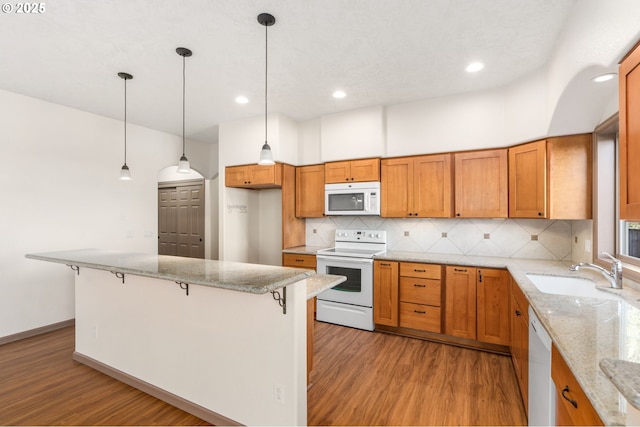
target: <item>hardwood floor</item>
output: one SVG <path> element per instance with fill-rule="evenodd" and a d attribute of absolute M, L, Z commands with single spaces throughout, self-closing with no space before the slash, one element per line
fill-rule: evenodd
<path fill-rule="evenodd" d="M 59 330 L 0 346 L 0 425 L 209 425 L 194 416 L 72 360 L 74 345 L 74 327 L 67 327 Z"/>
<path fill-rule="evenodd" d="M 308 425 L 527 425 L 510 358 L 503 356 L 381 333 L 373 333 L 324 323 L 316 321 L 314 368 L 308 393 Z M 72 360 L 74 344 L 74 327 L 68 327 L 60 330 L 0 346 L 0 425 L 207 425 L 204 421 Z"/>
<path fill-rule="evenodd" d="M 526 425 L 527 421 L 510 357 L 409 338 L 352 329 L 316 321 L 314 370 L 311 374 L 311 385 L 308 391 L 308 425 Z"/>

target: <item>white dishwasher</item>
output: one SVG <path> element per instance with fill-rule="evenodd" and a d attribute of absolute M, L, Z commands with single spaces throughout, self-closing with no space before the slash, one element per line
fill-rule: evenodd
<path fill-rule="evenodd" d="M 551 350 L 552 340 L 542 325 L 530 305 L 529 308 L 529 358 L 528 407 L 528 426 L 555 426 L 555 387 L 551 377 Z"/>

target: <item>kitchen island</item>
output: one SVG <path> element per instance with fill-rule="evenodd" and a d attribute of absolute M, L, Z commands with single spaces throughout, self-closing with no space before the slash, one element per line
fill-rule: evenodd
<path fill-rule="evenodd" d="M 27 254 L 27 258 L 70 265 L 75 280 L 76 332 L 75 359 L 215 424 L 306 425 L 306 298 L 342 282 L 344 277 L 317 275 L 311 270 L 93 249 Z"/>

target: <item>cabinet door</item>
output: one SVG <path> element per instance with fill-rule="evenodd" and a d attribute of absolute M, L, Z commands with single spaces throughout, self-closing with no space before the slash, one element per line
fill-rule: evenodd
<path fill-rule="evenodd" d="M 424 217 L 451 217 L 453 212 L 453 197 L 452 192 L 453 186 L 452 163 L 452 154 L 443 154 L 415 157 L 413 160 L 414 164 L 413 169 L 413 216 Z"/>
<path fill-rule="evenodd" d="M 640 45 L 634 48 L 622 62 L 619 68 L 619 152 L 620 218 L 628 220 L 640 220 L 640 66 Z"/>
<path fill-rule="evenodd" d="M 542 140 L 514 147 L 508 149 L 509 161 L 509 217 L 528 218 L 547 218 L 546 194 L 547 184 L 546 140 Z"/>
<path fill-rule="evenodd" d="M 551 375 L 556 388 L 556 425 L 560 426 L 565 425 L 578 425 L 601 426 L 603 423 L 566 363 L 555 346 L 556 345 L 552 345 L 551 366 Z"/>
<path fill-rule="evenodd" d="M 512 358 L 517 378 L 526 413 L 528 410 L 528 332 L 528 303 L 521 290 L 515 282 L 511 280 L 511 346 Z"/>
<path fill-rule="evenodd" d="M 510 327 L 509 308 L 510 304 L 509 281 L 509 274 L 506 270 L 492 269 L 478 269 L 476 274 L 477 296 L 477 340 L 483 342 L 502 345 L 510 345 Z"/>
<path fill-rule="evenodd" d="M 412 210 L 413 190 L 413 158 L 395 158 L 393 159 L 383 159 L 381 163 L 381 217 L 409 217 Z"/>
<path fill-rule="evenodd" d="M 325 170 L 324 165 L 313 165 L 311 166 L 296 167 L 296 217 L 302 218 L 307 217 L 324 217 L 324 198 Z"/>
<path fill-rule="evenodd" d="M 380 159 L 376 158 L 371 159 L 351 160 L 350 165 L 351 181 L 357 182 L 380 181 Z"/>
<path fill-rule="evenodd" d="M 465 267 L 447 266 L 445 274 L 445 333 L 448 335 L 476 340 L 476 331 L 476 290 L 475 269 Z"/>
<path fill-rule="evenodd" d="M 502 149 L 460 153 L 455 153 L 455 211 L 457 217 L 473 217 L 478 218 L 483 217 L 506 218 L 508 213 L 507 149 Z"/>
<path fill-rule="evenodd" d="M 398 298 L 399 294 L 398 283 L 398 262 L 381 261 L 377 260 L 374 263 L 374 323 L 377 324 L 397 327 L 399 323 L 398 306 Z"/>
<path fill-rule="evenodd" d="M 247 176 L 247 166 L 229 166 L 225 168 L 225 185 L 228 187 L 241 187 L 247 184 L 248 179 Z"/>
<path fill-rule="evenodd" d="M 325 163 L 325 183 L 342 183 L 346 182 L 351 181 L 350 161 L 342 161 L 340 162 L 335 162 Z"/>
<path fill-rule="evenodd" d="M 250 185 L 281 185 L 281 169 L 280 165 L 276 164 L 274 165 L 251 165 L 247 167 L 248 173 L 248 180 Z"/>

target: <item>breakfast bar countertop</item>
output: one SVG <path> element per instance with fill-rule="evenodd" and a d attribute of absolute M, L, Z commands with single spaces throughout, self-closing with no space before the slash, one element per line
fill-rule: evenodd
<path fill-rule="evenodd" d="M 131 252 L 95 249 L 82 249 L 65 251 L 27 254 L 27 258 L 64 264 L 80 268 L 88 268 L 169 280 L 242 292 L 257 294 L 262 294 L 273 291 L 315 275 L 313 270 L 275 266 L 211 260 Z"/>

